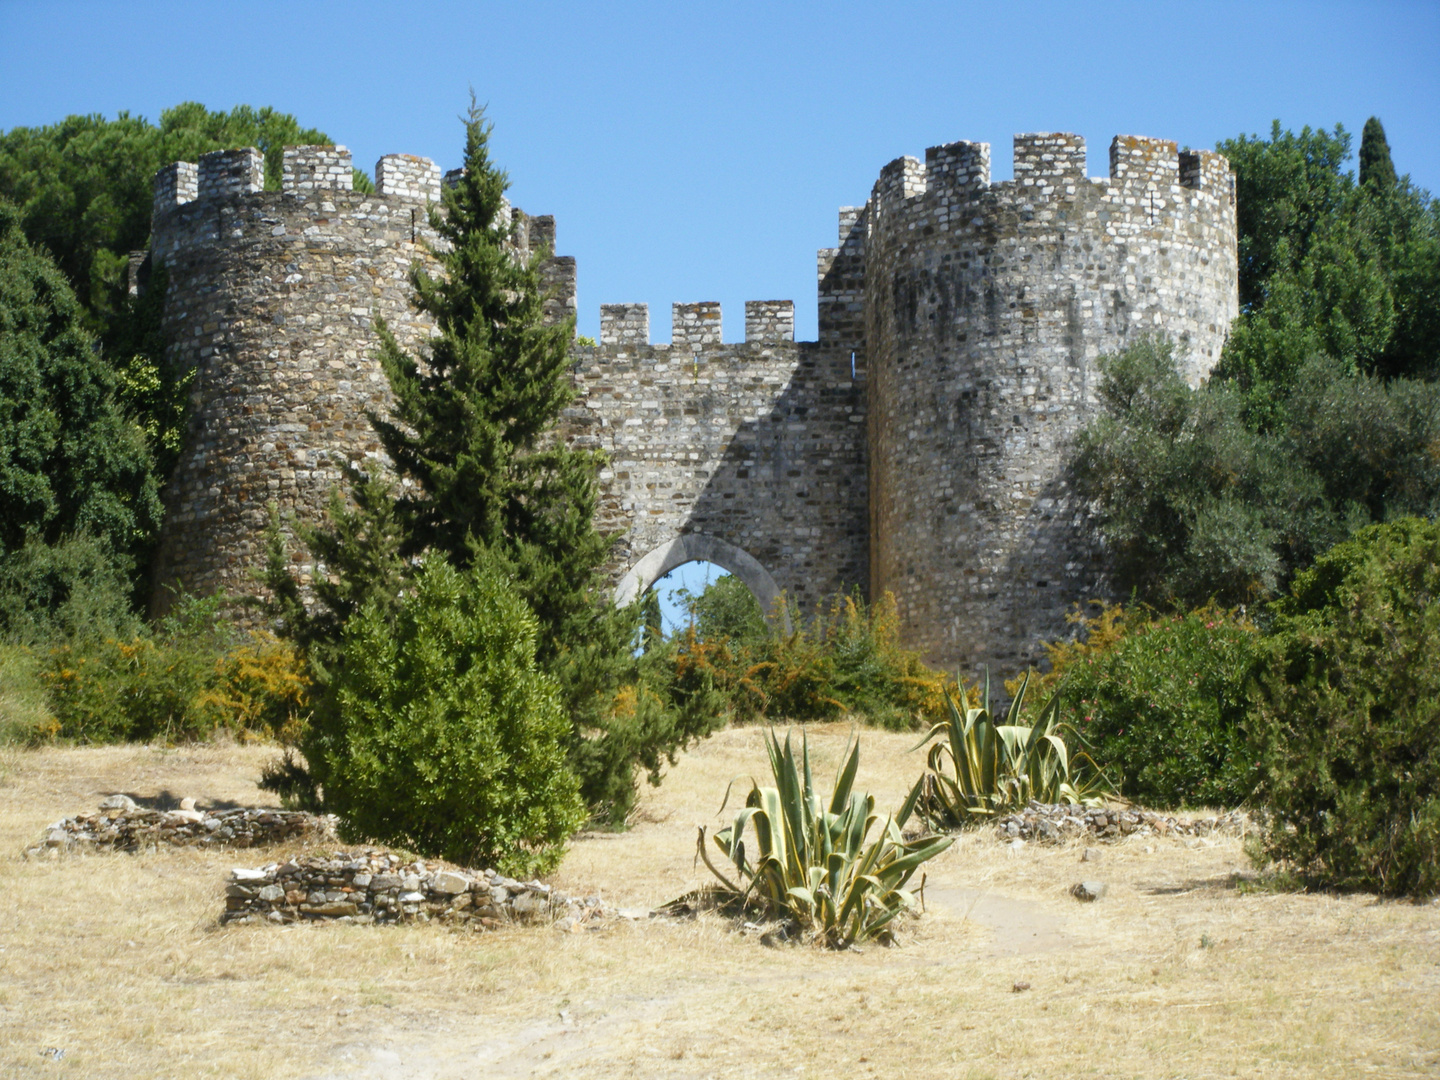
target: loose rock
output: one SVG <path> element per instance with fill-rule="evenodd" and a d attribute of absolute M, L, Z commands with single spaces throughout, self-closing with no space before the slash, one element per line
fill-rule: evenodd
<path fill-rule="evenodd" d="M 547 919 L 574 933 L 618 914 L 595 898 L 564 897 L 538 881 L 521 883 L 489 871 L 437 866 L 420 862 L 402 864 L 398 856 L 375 847 L 352 851 L 300 857 L 255 868 L 238 867 L 231 871 L 221 922 L 288 924 L 303 921 L 341 920 L 361 924 L 438 921 L 489 929 L 511 922 Z"/>
<path fill-rule="evenodd" d="M 25 850 L 27 858 L 47 853 L 46 849 L 68 851 L 106 849 L 136 852 L 154 849 L 162 845 L 184 847 L 249 848 L 297 840 L 334 841 L 336 824 L 335 816 L 261 808 L 235 808 L 206 811 L 194 810 L 192 799 L 183 800 L 192 807 L 168 812 L 138 807 L 127 795 L 112 795 L 104 800 L 96 814 L 79 814 L 56 823 L 48 828 L 45 840 Z"/>
<path fill-rule="evenodd" d="M 1073 804 L 1047 804 L 1032 800 L 1025 809 L 998 819 L 995 823 L 997 837 L 1013 845 L 1018 840 L 1057 843 L 1068 838 L 1084 837 L 1110 842 L 1129 836 L 1171 835 L 1192 838 L 1216 834 L 1239 836 L 1255 829 L 1255 823 L 1245 811 L 1233 811 L 1217 818 L 1181 819 L 1143 810 L 1087 807 Z"/>

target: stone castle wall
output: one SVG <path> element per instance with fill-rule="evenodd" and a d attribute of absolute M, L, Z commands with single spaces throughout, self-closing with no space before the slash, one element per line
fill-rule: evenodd
<path fill-rule="evenodd" d="M 565 419 L 571 442 L 603 448 L 608 457 L 597 525 L 618 538 L 611 567 L 626 600 L 672 567 L 696 558 L 716 562 L 744 579 L 767 609 L 781 590 L 807 614 L 823 596 L 864 582 L 866 575 L 864 385 L 853 376 L 849 353 L 793 341 L 793 305 L 783 301 L 748 302 L 746 343 L 720 342 L 721 307 L 715 303 L 674 305 L 672 344 L 649 344 L 646 305 L 608 305 L 602 309 L 602 339 L 596 347 L 576 347 L 578 398 Z"/>
<path fill-rule="evenodd" d="M 1067 444 L 1096 409 L 1097 358 L 1149 333 L 1164 332 L 1180 344 L 1192 383 L 1204 377 L 1218 359 L 1231 320 L 1238 312 L 1233 185 L 1227 163 L 1213 152 L 1178 153 L 1174 142 L 1121 136 L 1111 145 L 1109 177 L 1087 178 L 1084 140 L 1074 135 L 1017 135 L 1013 181 L 990 184 L 988 144 L 960 142 L 928 149 L 925 162 L 903 157 L 884 168 L 862 215 L 867 353 L 869 357 L 870 589 L 895 592 L 906 639 L 936 662 L 995 660 L 1003 671 L 1040 659 L 1039 643 L 1065 635 L 1064 615 L 1074 602 L 1106 594 L 1104 562 L 1084 533 L 1084 512 L 1065 484 L 1062 466 Z"/>
<path fill-rule="evenodd" d="M 350 153 L 342 147 L 291 147 L 285 149 L 282 191 L 262 191 L 263 159 L 255 148 L 206 154 L 198 163 L 177 162 L 157 174 L 150 259 L 168 268 L 164 326 L 173 362 L 196 370 L 188 442 L 166 491 L 167 519 L 157 556 L 153 608 L 163 613 L 178 588 L 202 595 L 222 591 L 245 595 L 257 589 L 251 572 L 263 563 L 262 535 L 271 501 L 285 514 L 316 521 L 348 463 L 377 458 L 381 451 L 366 413 L 388 409 L 389 387 L 375 355 L 374 320 L 382 317 L 404 347 L 421 345 L 432 329 L 410 306 L 409 272 L 415 263 L 433 263 L 426 246 L 436 243 L 426 206 L 440 197 L 441 175 L 432 161 L 408 155 L 387 155 L 377 163 L 375 194 L 353 191 Z M 559 312 L 574 309 L 573 261 L 547 268 Z M 519 248 L 553 243 L 553 218 L 520 219 L 516 232 Z"/>
<path fill-rule="evenodd" d="M 1086 177 L 1084 141 L 1073 135 L 1017 135 L 1014 181 L 990 183 L 988 144 L 954 143 L 887 165 L 865 206 L 840 209 L 838 242 L 817 255 L 819 341 L 795 343 L 791 301 L 747 302 L 744 343 L 726 342 L 718 303 L 674 304 L 670 345 L 652 344 L 645 304 L 604 304 L 599 344 L 574 348 L 578 396 L 561 425 L 567 439 L 606 450 L 599 527 L 617 537 L 610 574 L 623 601 L 684 560 L 708 559 L 738 574 L 766 605 L 782 590 L 805 611 L 828 593 L 858 585 L 896 593 L 905 641 L 944 666 L 1035 661 L 1038 641 L 1061 635 L 1070 604 L 1104 592 L 1104 567 L 1063 477 L 1066 444 L 1095 410 L 1096 358 L 1154 330 L 1179 340 L 1196 381 L 1211 370 L 1237 307 L 1233 185 L 1224 159 L 1154 139 L 1116 138 L 1108 177 Z M 385 410 L 389 392 L 374 356 L 373 318 L 384 317 L 407 347 L 421 345 L 431 329 L 409 309 L 407 272 L 434 241 L 425 209 L 443 183 L 432 162 L 399 154 L 380 159 L 375 195 L 353 192 L 344 148 L 287 148 L 284 191 L 261 192 L 258 151 L 224 151 L 158 174 L 152 256 L 171 270 L 165 325 L 179 362 L 197 364 L 191 441 L 171 481 L 157 580 L 196 592 L 253 590 L 268 502 L 315 520 L 347 461 L 380 454 L 365 412 Z M 545 251 L 546 317 L 557 321 L 575 313 L 575 260 L 554 256 L 554 219 L 516 216 L 517 252 Z"/>

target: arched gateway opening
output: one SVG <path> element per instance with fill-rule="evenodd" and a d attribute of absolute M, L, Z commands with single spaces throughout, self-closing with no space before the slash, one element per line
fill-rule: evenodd
<path fill-rule="evenodd" d="M 642 557 L 621 579 L 614 592 L 614 602 L 621 608 L 641 596 L 669 571 L 689 562 L 710 563 L 732 574 L 748 588 L 768 617 L 775 609 L 782 592 L 771 574 L 752 556 L 741 548 L 714 537 L 695 533 L 687 533 L 655 548 Z M 790 631 L 789 615 L 782 609 L 783 629 Z"/>

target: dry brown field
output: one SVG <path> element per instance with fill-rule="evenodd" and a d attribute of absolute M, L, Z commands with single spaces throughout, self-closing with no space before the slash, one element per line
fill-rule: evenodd
<path fill-rule="evenodd" d="M 266 805 L 253 780 L 272 749 L 221 744 L 173 749 L 134 747 L 0 751 L 0 1076 L 143 1078 L 778 1077 L 1413 1077 L 1440 1075 L 1440 905 L 1384 901 L 1365 895 L 1285 894 L 1257 888 L 1239 839 L 1130 838 L 1081 865 L 1082 844 L 1011 848 L 986 833 L 968 833 L 929 867 L 923 916 L 906 924 L 899 947 L 840 953 L 803 946 L 770 948 L 726 919 L 617 921 L 577 934 L 535 925 L 479 934 L 432 926 L 219 926 L 226 870 L 272 860 L 278 851 L 100 854 L 25 861 L 20 854 L 56 818 L 89 809 L 108 793 Z M 647 788 L 630 831 L 577 837 L 553 883 L 566 893 L 599 893 L 616 905 L 653 907 L 704 882 L 693 861 L 696 826 L 713 826 L 728 781 L 766 767 L 760 730 L 725 730 L 683 756 L 660 788 Z M 911 736 L 862 732 L 861 783 L 893 806 L 921 765 Z M 809 730 L 822 772 L 833 769 L 851 729 L 835 724 Z M 1106 882 L 1102 900 L 1082 905 L 1067 892 L 1081 878 Z"/>

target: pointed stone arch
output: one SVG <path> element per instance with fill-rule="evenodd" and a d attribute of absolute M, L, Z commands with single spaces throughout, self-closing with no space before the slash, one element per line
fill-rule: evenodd
<path fill-rule="evenodd" d="M 781 595 L 781 590 L 769 571 L 745 550 L 716 537 L 697 533 L 685 533 L 653 549 L 641 558 L 621 579 L 614 592 L 614 602 L 621 608 L 640 596 L 669 571 L 687 562 L 708 562 L 721 567 L 743 582 L 755 597 L 768 619 L 775 608 L 775 602 Z M 791 629 L 788 611 L 781 610 L 785 632 Z"/>

